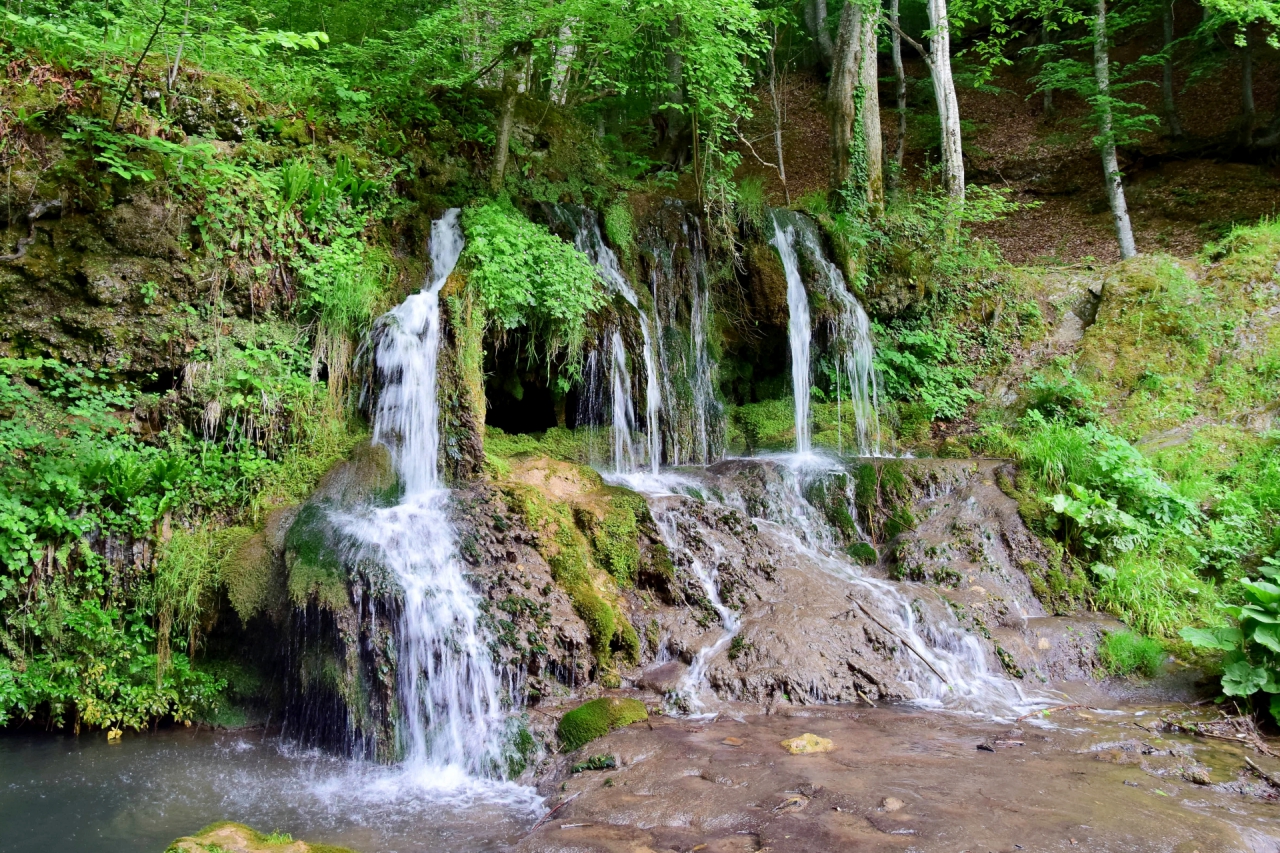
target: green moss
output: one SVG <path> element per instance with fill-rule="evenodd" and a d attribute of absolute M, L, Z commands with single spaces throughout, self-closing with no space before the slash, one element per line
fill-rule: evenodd
<path fill-rule="evenodd" d="M 589 462 L 589 431 L 584 429 L 577 430 L 555 427 L 543 433 L 529 434 L 508 434 L 495 427 L 485 427 L 485 452 L 501 460 L 521 456 L 546 456 L 553 459 L 581 464 Z"/>
<path fill-rule="evenodd" d="M 537 548 L 552 569 L 553 578 L 569 595 L 575 611 L 587 626 L 595 656 L 604 678 L 613 672 L 613 653 L 620 652 L 630 663 L 638 662 L 640 646 L 638 636 L 624 614 L 606 601 L 594 585 L 591 570 L 594 564 L 592 546 L 584 533 L 575 523 L 574 515 L 589 511 L 580 508 L 576 514 L 567 504 L 550 501 L 535 488 L 522 484 L 508 484 L 504 489 L 511 507 L 523 516 L 530 527 L 540 533 Z"/>
<path fill-rule="evenodd" d="M 296 606 L 303 606 L 311 597 L 334 610 L 347 605 L 347 574 L 342 564 L 339 551 L 333 539 L 334 531 L 324 508 L 318 504 L 308 503 L 302 507 L 285 537 L 288 593 Z"/>
<path fill-rule="evenodd" d="M 874 565 L 878 560 L 878 554 L 876 548 L 871 543 L 865 542 L 860 542 L 847 546 L 846 551 L 849 556 L 856 560 L 863 565 Z"/>
<path fill-rule="evenodd" d="M 642 496 L 627 489 L 616 487 L 604 487 L 608 498 L 602 518 L 589 507 L 579 507 L 575 512 L 575 521 L 589 538 L 596 565 L 608 572 L 622 587 L 634 586 L 642 557 L 639 546 L 639 523 L 648 517 L 648 508 Z"/>
<path fill-rule="evenodd" d="M 350 849 L 326 845 L 313 844 L 295 840 L 288 834 L 274 832 L 268 835 L 256 831 L 245 825 L 229 821 L 222 821 L 208 826 L 191 836 L 177 839 L 166 849 L 166 853 L 226 853 L 232 849 L 248 853 L 268 853 L 279 850 L 287 850 L 291 853 L 356 853 Z"/>
<path fill-rule="evenodd" d="M 795 443 L 795 426 L 793 405 L 790 400 L 778 399 L 731 407 L 728 413 L 729 431 L 727 438 L 731 448 L 740 449 L 747 453 L 753 453 L 762 450 L 790 449 Z"/>
<path fill-rule="evenodd" d="M 637 700 L 606 697 L 588 702 L 565 714 L 558 724 L 557 731 L 564 750 L 574 750 L 593 740 L 603 736 L 614 730 L 648 719 L 648 715 L 643 703 Z"/>

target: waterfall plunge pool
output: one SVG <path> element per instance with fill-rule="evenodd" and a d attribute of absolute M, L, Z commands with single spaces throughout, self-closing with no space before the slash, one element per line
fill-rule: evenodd
<path fill-rule="evenodd" d="M 265 832 L 279 831 L 314 842 L 350 847 L 363 853 L 434 853 L 441 850 L 494 851 L 508 849 L 533 826 L 545 806 L 533 789 L 509 783 L 484 782 L 424 766 L 381 766 L 296 747 L 262 731 L 214 732 L 171 729 L 152 734 L 127 734 L 119 744 L 107 744 L 101 733 L 77 738 L 39 733 L 5 732 L 0 738 L 0 849 L 8 853 L 161 853 L 171 841 L 219 820 L 235 820 Z"/>

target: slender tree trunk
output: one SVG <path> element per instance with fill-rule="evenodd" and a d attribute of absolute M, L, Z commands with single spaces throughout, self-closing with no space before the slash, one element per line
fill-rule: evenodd
<path fill-rule="evenodd" d="M 833 188 L 839 188 L 848 181 L 850 169 L 849 155 L 853 136 L 853 123 L 855 119 L 855 89 L 859 81 L 858 57 L 863 13 L 861 6 L 855 2 L 846 2 L 841 14 L 833 58 L 828 94 L 828 103 L 831 114 L 833 155 Z"/>
<path fill-rule="evenodd" d="M 575 56 L 576 49 L 570 24 L 566 23 L 560 30 L 551 78 L 550 93 L 550 100 L 557 104 L 565 105 L 568 94 L 568 79 L 570 66 Z"/>
<path fill-rule="evenodd" d="M 1053 115 L 1054 107 L 1053 89 L 1047 86 L 1043 91 L 1043 112 L 1045 116 Z M 1047 20 L 1042 24 L 1041 37 L 1041 41 L 1042 45 L 1048 45 L 1051 41 L 1051 34 Z"/>
<path fill-rule="evenodd" d="M 776 53 L 778 34 L 777 26 L 774 25 L 768 56 L 769 64 L 769 87 L 774 119 L 774 132 L 775 152 L 777 160 L 777 168 L 782 185 L 786 204 L 790 207 L 791 199 L 786 177 L 782 137 L 782 114 L 778 92 Z"/>
<path fill-rule="evenodd" d="M 904 160 L 905 138 L 907 127 L 907 81 L 902 56 L 902 43 L 899 31 L 899 12 L 900 0 L 891 0 L 890 11 L 892 25 L 891 49 L 896 82 L 896 107 L 898 119 L 893 160 L 894 168 L 891 174 L 894 190 L 898 187 Z"/>
<path fill-rule="evenodd" d="M 834 46 L 827 28 L 828 9 L 826 0 L 809 0 L 805 6 L 805 12 L 806 22 L 812 34 L 824 64 L 828 66 L 832 65 L 834 54 Z"/>
<path fill-rule="evenodd" d="M 883 212 L 885 191 L 883 170 L 884 156 L 880 116 L 877 35 L 881 9 L 877 7 L 864 13 L 861 24 L 859 57 L 860 123 L 865 146 L 866 198 L 869 208 L 876 213 Z"/>
<path fill-rule="evenodd" d="M 189 17 L 191 5 L 191 0 L 186 0 L 184 10 L 184 14 L 182 28 L 171 71 L 167 79 L 167 89 L 172 90 L 178 76 L 187 30 L 189 23 Z"/>
<path fill-rule="evenodd" d="M 965 191 L 965 183 L 959 111 L 950 59 L 949 25 L 946 0 L 928 0 L 927 8 L 932 35 L 930 39 L 931 75 L 941 123 L 942 164 L 944 168 L 947 191 L 952 198 L 963 204 Z"/>
<path fill-rule="evenodd" d="M 521 73 L 518 61 L 512 60 L 507 63 L 503 74 L 502 97 L 502 108 L 493 167 L 491 175 L 491 187 L 496 193 L 502 187 L 508 155 L 510 137 L 514 121 L 514 113 Z"/>
<path fill-rule="evenodd" d="M 1165 115 L 1171 138 L 1178 139 L 1184 136 L 1184 132 L 1177 112 L 1174 94 L 1174 72 L 1172 50 L 1174 38 L 1174 20 L 1171 0 L 1167 0 L 1163 10 L 1164 51 L 1162 85 L 1162 96 Z"/>
<path fill-rule="evenodd" d="M 1118 163 L 1109 95 L 1109 61 L 1106 22 L 1106 0 L 1097 0 L 1094 34 L 1094 69 L 1099 98 L 1100 143 L 1106 188 L 1118 239 L 1121 259 L 1133 258 L 1137 253 Z"/>
<path fill-rule="evenodd" d="M 152 47 L 167 18 L 168 12 L 168 0 L 163 3 L 161 14 L 155 25 L 138 61 L 133 68 L 121 92 L 118 104 L 110 125 L 112 131 L 115 131 L 118 125 L 118 120 L 125 102 L 141 67 Z"/>
<path fill-rule="evenodd" d="M 1256 106 L 1254 97 L 1252 35 L 1253 29 L 1250 25 L 1244 24 L 1244 43 L 1241 53 L 1242 72 L 1241 85 L 1241 107 L 1242 111 L 1241 130 L 1241 139 L 1246 145 L 1250 143 L 1256 124 Z"/>

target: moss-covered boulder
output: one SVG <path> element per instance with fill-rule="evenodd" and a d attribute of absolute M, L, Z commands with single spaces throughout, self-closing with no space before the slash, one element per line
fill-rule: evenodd
<path fill-rule="evenodd" d="M 606 697 L 590 701 L 565 714 L 558 724 L 557 733 L 565 750 L 573 750 L 612 731 L 647 719 L 648 715 L 644 704 L 637 700 L 612 697 Z"/>
<path fill-rule="evenodd" d="M 347 848 L 315 844 L 294 840 L 287 834 L 275 833 L 264 835 L 244 825 L 228 821 L 212 824 L 194 835 L 177 839 L 167 848 L 166 853 L 355 853 Z"/>

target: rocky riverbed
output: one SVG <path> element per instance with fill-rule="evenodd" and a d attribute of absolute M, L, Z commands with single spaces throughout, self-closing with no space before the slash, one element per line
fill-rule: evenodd
<path fill-rule="evenodd" d="M 723 853 L 742 851 L 968 851 L 1069 850 L 1203 853 L 1280 850 L 1280 789 L 1246 764 L 1246 758 L 1274 778 L 1280 762 L 1228 741 L 1195 737 L 1170 728 L 1217 716 L 1201 709 L 1127 705 L 1108 708 L 1076 707 L 1015 721 L 996 722 L 963 715 L 882 706 L 789 708 L 770 715 L 732 706 L 712 721 L 654 717 L 562 757 L 540 787 L 553 811 L 514 848 L 525 853 L 560 851 Z M 782 741 L 807 733 L 830 741 L 830 750 L 790 755 Z M 573 772 L 573 765 L 593 756 L 608 756 L 616 767 Z"/>

